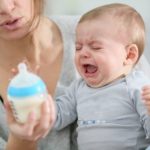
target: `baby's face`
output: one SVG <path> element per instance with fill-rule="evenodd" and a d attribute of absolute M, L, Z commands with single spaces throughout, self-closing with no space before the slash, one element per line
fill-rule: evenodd
<path fill-rule="evenodd" d="M 121 35 L 117 35 L 116 32 L 116 27 L 112 22 L 108 22 L 104 20 L 94 20 L 90 21 L 86 21 L 81 23 L 77 26 L 76 37 L 76 48 L 75 61 L 77 69 L 82 77 L 86 81 L 89 86 L 95 87 L 99 87 L 104 85 L 112 81 L 117 78 L 123 74 L 124 74 L 124 60 L 125 62 L 127 56 L 125 43 L 122 36 L 122 40 L 120 40 Z"/>

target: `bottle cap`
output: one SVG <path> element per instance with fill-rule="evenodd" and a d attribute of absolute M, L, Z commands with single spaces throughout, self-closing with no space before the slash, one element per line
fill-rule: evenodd
<path fill-rule="evenodd" d="M 32 96 L 36 94 L 45 93 L 46 91 L 46 86 L 40 77 L 35 74 L 28 71 L 27 68 L 26 64 L 25 63 L 21 63 L 18 65 L 18 69 L 19 73 L 15 76 L 13 77 L 8 86 L 7 93 L 10 96 L 15 97 L 19 97 L 17 98 L 21 97 Z"/>

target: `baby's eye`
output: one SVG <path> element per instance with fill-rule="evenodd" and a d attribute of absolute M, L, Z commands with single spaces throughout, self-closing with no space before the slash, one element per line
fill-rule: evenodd
<path fill-rule="evenodd" d="M 81 47 L 76 47 L 76 51 L 77 51 L 81 50 Z"/>
<path fill-rule="evenodd" d="M 103 48 L 99 46 L 93 46 L 92 49 L 95 50 L 101 50 Z"/>
<path fill-rule="evenodd" d="M 78 51 L 82 49 L 82 45 L 76 44 L 76 51 Z"/>
<path fill-rule="evenodd" d="M 90 48 L 93 50 L 100 50 L 104 47 L 101 46 L 103 45 L 98 42 L 93 42 L 91 43 L 90 44 Z"/>

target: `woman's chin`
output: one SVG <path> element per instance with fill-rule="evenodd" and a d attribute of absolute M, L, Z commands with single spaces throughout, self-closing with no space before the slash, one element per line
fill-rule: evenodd
<path fill-rule="evenodd" d="M 12 31 L 7 31 L 1 32 L 0 38 L 6 40 L 16 40 L 24 38 L 29 32 L 29 29 L 25 28 L 24 29 L 20 28 L 19 29 Z"/>
<path fill-rule="evenodd" d="M 13 40 L 11 41 L 21 39 L 25 37 L 27 34 L 28 33 L 22 32 L 17 32 L 17 31 L 14 33 L 9 33 L 1 38 L 5 39 L 3 40 Z"/>

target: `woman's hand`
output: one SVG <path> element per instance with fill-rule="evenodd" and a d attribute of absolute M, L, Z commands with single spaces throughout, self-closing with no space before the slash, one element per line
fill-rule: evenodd
<path fill-rule="evenodd" d="M 41 108 L 41 117 L 39 121 L 38 120 L 38 124 L 37 121 L 36 121 L 34 113 L 32 112 L 29 114 L 27 122 L 25 124 L 21 124 L 17 122 L 16 121 L 14 117 L 9 103 L 7 101 L 5 104 L 7 117 L 8 125 L 12 134 L 18 138 L 20 138 L 26 140 L 35 141 L 46 136 L 53 126 L 55 121 L 55 108 L 53 100 L 51 97 L 52 96 L 48 96 L 47 100 L 44 101 Z"/>
<path fill-rule="evenodd" d="M 149 114 L 150 114 L 150 84 L 149 86 L 145 86 L 142 90 L 143 90 L 142 93 L 142 99 L 143 99 L 146 106 Z"/>

